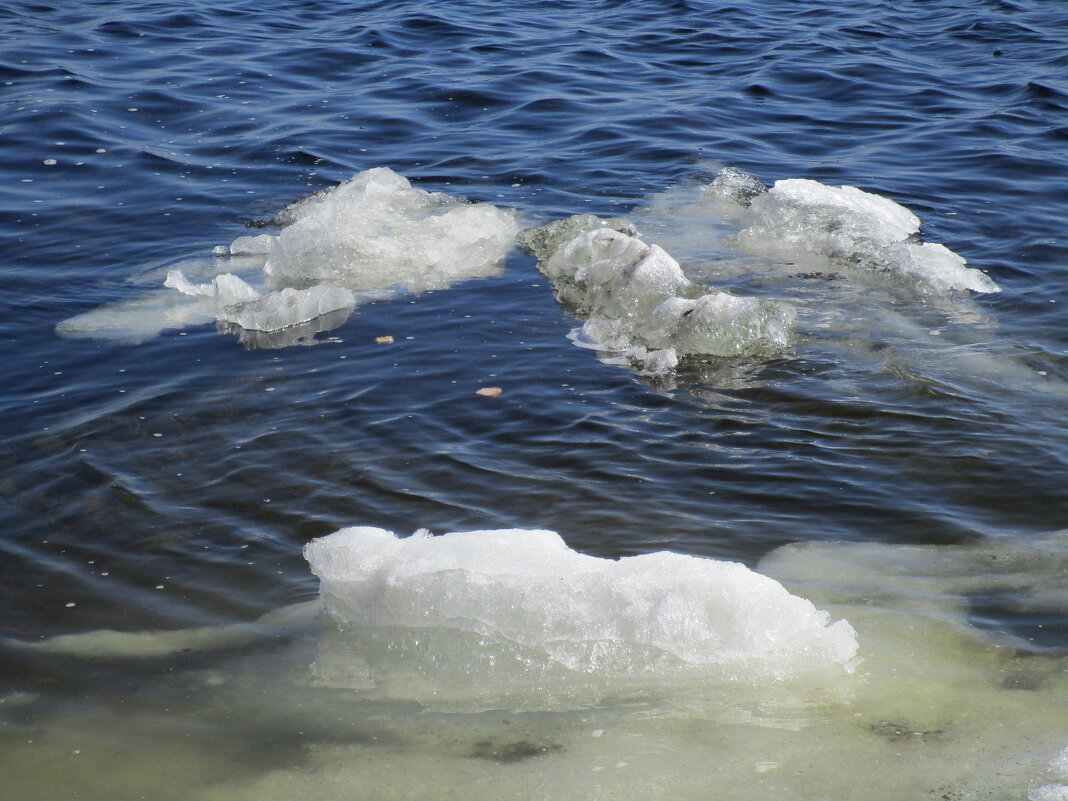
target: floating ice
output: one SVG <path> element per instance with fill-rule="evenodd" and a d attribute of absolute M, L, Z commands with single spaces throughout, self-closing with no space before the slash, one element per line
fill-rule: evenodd
<path fill-rule="evenodd" d="M 725 357 L 760 355 L 779 352 L 788 346 L 794 311 L 785 304 L 716 292 L 708 293 L 687 279 L 678 263 L 664 250 L 618 230 L 621 221 L 600 221 L 587 214 L 521 232 L 520 241 L 541 258 L 539 268 L 553 283 L 560 300 L 588 318 L 576 340 L 589 347 L 618 352 L 644 365 L 646 372 L 663 372 L 676 366 L 678 354 L 704 354 Z M 577 228 L 580 232 L 563 242 L 563 237 Z"/>
<path fill-rule="evenodd" d="M 227 249 L 230 255 L 239 256 L 266 255 L 274 238 L 272 235 L 265 234 L 254 236 L 243 236 L 235 238 Z"/>
<path fill-rule="evenodd" d="M 356 296 L 348 289 L 327 285 L 317 285 L 305 290 L 286 288 L 246 302 L 226 306 L 216 315 L 220 321 L 232 323 L 248 330 L 263 331 L 276 331 L 310 321 L 333 312 L 351 311 L 356 303 Z"/>
<path fill-rule="evenodd" d="M 170 270 L 163 286 L 174 289 L 186 295 L 213 298 L 222 305 L 226 305 L 253 300 L 260 297 L 260 293 L 240 278 L 230 273 L 222 274 L 214 277 L 210 283 L 195 284 L 188 280 L 181 270 Z"/>
<path fill-rule="evenodd" d="M 853 630 L 846 621 L 833 622 L 806 600 L 789 594 L 781 585 L 738 564 L 666 552 L 609 560 L 573 552 L 554 532 L 522 530 L 477 531 L 433 537 L 422 531 L 404 540 L 383 529 L 356 526 L 308 543 L 304 553 L 320 582 L 324 606 L 340 632 L 338 645 L 321 649 L 319 670 L 325 684 L 372 688 L 385 695 L 441 700 L 452 696 L 503 697 L 510 691 L 521 695 L 611 688 L 616 681 L 729 680 L 747 683 L 787 679 L 848 664 L 858 649 Z"/>
<path fill-rule="evenodd" d="M 171 270 L 163 284 L 184 296 L 157 295 L 102 307 L 59 323 L 57 333 L 62 336 L 108 339 L 135 344 L 156 336 L 163 330 L 217 320 L 221 330 L 233 332 L 247 347 L 283 347 L 294 344 L 315 344 L 314 334 L 340 326 L 358 303 L 387 296 L 399 289 L 414 292 L 444 288 L 463 279 L 497 275 L 517 230 L 516 213 L 412 187 L 407 179 L 384 167 L 363 171 L 341 185 L 315 193 L 287 207 L 274 218 L 280 233 L 238 237 L 229 245 L 214 248 L 216 270 L 220 258 L 229 257 L 229 263 L 263 270 L 263 279 L 252 285 L 232 273 L 217 274 L 204 283 L 194 283 L 180 270 Z M 277 290 L 262 295 L 256 287 Z"/>
<path fill-rule="evenodd" d="M 102 629 L 72 634 L 56 635 L 43 640 L 26 642 L 12 641 L 16 646 L 51 654 L 58 654 L 89 658 L 113 659 L 117 658 L 140 659 L 160 658 L 191 651 L 209 651 L 239 648 L 248 644 L 274 638 L 301 635 L 313 627 L 311 620 L 315 602 L 304 602 L 269 612 L 253 622 L 172 630 L 128 632 Z"/>
<path fill-rule="evenodd" d="M 146 714 L 130 715 L 128 694 L 68 699 L 0 696 L 0 722 L 17 735 L 4 739 L 5 787 L 33 788 L 41 798 L 70 798 L 90 784 L 104 797 L 158 796 L 160 786 L 181 786 L 183 797 L 203 801 L 337 799 L 339 787 L 369 799 L 469 798 L 474 786 L 487 798 L 534 799 L 860 799 L 872 801 L 931 798 L 1061 801 L 1068 790 L 1068 681 L 1063 650 L 1022 651 L 977 628 L 962 599 L 986 588 L 998 597 L 1051 584 L 1064 590 L 1067 535 L 1063 532 L 1028 539 L 924 547 L 835 543 L 786 546 L 760 565 L 857 628 L 862 661 L 852 676 L 841 676 L 841 662 L 790 681 L 734 681 L 695 665 L 689 682 L 656 670 L 605 680 L 600 674 L 560 668 L 577 695 L 553 706 L 538 703 L 567 692 L 538 676 L 538 661 L 515 661 L 531 653 L 495 634 L 474 634 L 471 625 L 507 620 L 549 645 L 579 629 L 619 630 L 624 645 L 662 620 L 683 644 L 699 640 L 707 620 L 737 619 L 757 635 L 770 624 L 788 630 L 804 602 L 740 567 L 720 581 L 721 563 L 680 556 L 674 565 L 580 557 L 543 532 L 490 532 L 504 541 L 492 547 L 474 534 L 398 540 L 384 531 L 363 529 L 370 547 L 335 535 L 311 544 L 328 602 L 342 606 L 344 616 L 322 615 L 325 631 L 316 643 L 314 610 L 320 602 L 291 607 L 247 623 L 174 632 L 92 632 L 1 644 L 79 660 L 54 665 L 82 672 L 85 660 L 166 659 L 167 671 L 146 671 L 138 692 Z M 264 760 L 248 744 L 277 740 L 281 731 L 292 758 Z M 496 694 L 510 680 L 529 689 L 496 706 L 470 693 Z M 469 673 L 457 653 L 496 657 L 496 665 Z M 53 769 L 81 748 L 88 772 Z M 1042 609 L 1068 609 L 1068 594 L 1040 594 Z M 174 720 L 204 722 L 205 737 L 188 738 Z M 760 650 L 763 638 L 737 638 L 742 649 Z M 809 630 L 821 649 L 833 628 Z M 210 658 L 189 656 L 190 649 L 214 651 Z M 415 622 L 374 627 L 377 620 Z M 603 611 L 584 624 L 589 608 Z M 523 545 L 525 533 L 542 547 Z"/>
<path fill-rule="evenodd" d="M 706 197 L 737 202 L 744 228 L 727 240 L 741 251 L 758 256 L 810 262 L 819 267 L 829 262 L 833 267 L 870 275 L 882 275 L 906 282 L 922 292 L 938 294 L 965 289 L 981 293 L 1000 292 L 998 285 L 984 273 L 964 266 L 965 260 L 940 244 L 913 241 L 919 229 L 919 219 L 906 208 L 884 197 L 849 186 L 833 187 L 808 179 L 778 180 L 771 189 L 762 193 L 756 180 L 737 170 L 724 171 L 705 191 Z"/>
<path fill-rule="evenodd" d="M 229 273 L 216 276 L 210 283 L 192 284 L 181 271 L 171 270 L 163 284 L 186 295 L 214 299 L 214 315 L 220 322 L 231 323 L 247 330 L 269 332 L 277 331 L 308 322 L 325 315 L 344 310 L 351 312 L 356 303 L 356 297 L 350 290 L 330 285 L 318 285 L 305 290 L 289 288 L 262 295 L 238 277 Z"/>
<path fill-rule="evenodd" d="M 264 272 L 271 286 L 327 281 L 360 290 L 402 286 L 413 292 L 443 288 L 461 279 L 497 274 L 518 229 L 515 213 L 484 203 L 470 204 L 441 193 L 430 193 L 411 186 L 408 180 L 385 167 L 363 171 L 347 182 L 293 204 L 278 215 L 276 221 L 283 226 L 278 236 L 270 239 Z"/>
<path fill-rule="evenodd" d="M 66 338 L 82 338 L 136 345 L 157 337 L 166 329 L 180 330 L 188 326 L 205 324 L 214 321 L 213 305 L 204 304 L 203 298 L 161 291 L 139 298 L 102 305 L 82 314 L 65 319 L 56 325 L 56 335 Z"/>
<path fill-rule="evenodd" d="M 880 543 L 796 543 L 779 548 L 760 561 L 760 570 L 794 587 L 804 587 L 806 594 L 818 592 L 827 602 L 878 603 L 910 610 L 935 610 L 941 621 L 951 621 L 959 630 L 975 631 L 969 616 L 972 606 L 981 606 L 984 599 L 997 596 L 999 605 L 1010 609 L 1024 620 L 1033 615 L 1068 615 L 1068 531 L 1061 531 L 1020 541 L 1007 539 L 952 546 L 916 545 L 892 545 Z M 1019 648 L 1038 649 L 1033 642 L 1016 639 L 1012 643 Z"/>
<path fill-rule="evenodd" d="M 547 260 L 559 246 L 573 239 L 581 233 L 603 229 L 613 230 L 631 236 L 637 236 L 637 230 L 633 224 L 620 218 L 601 219 L 591 214 L 579 214 L 564 219 L 552 221 L 543 225 L 521 230 L 515 240 L 539 261 Z"/>
<path fill-rule="evenodd" d="M 767 187 L 753 176 L 739 169 L 732 167 L 722 168 L 712 183 L 704 188 L 702 193 L 705 199 L 727 201 L 745 207 L 749 206 L 754 198 L 767 191 Z"/>

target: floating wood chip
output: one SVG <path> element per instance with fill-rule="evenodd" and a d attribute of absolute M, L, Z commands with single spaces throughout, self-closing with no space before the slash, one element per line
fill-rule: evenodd
<path fill-rule="evenodd" d="M 394 340 L 393 336 L 388 335 L 376 337 L 375 342 L 378 344 L 393 344 Z"/>
<path fill-rule="evenodd" d="M 475 394 L 486 397 L 497 397 L 502 393 L 502 389 L 498 387 L 482 387 L 477 390 Z"/>

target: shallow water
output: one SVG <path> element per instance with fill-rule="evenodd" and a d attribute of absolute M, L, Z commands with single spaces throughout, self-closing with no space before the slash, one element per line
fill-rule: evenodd
<path fill-rule="evenodd" d="M 272 13 L 248 3 L 13 3 L 0 10 L 4 183 L 0 196 L 0 358 L 7 379 L 0 397 L 0 774 L 15 777 L 19 798 L 441 797 L 485 787 L 487 797 L 1034 798 L 1067 778 L 1048 765 L 1068 742 L 1064 679 L 1068 629 L 1063 533 L 1068 525 L 1068 337 L 1064 326 L 1068 24 L 1055 5 L 1037 2 L 887 3 L 634 3 L 297 3 Z M 349 524 L 439 532 L 510 527 L 555 529 L 579 552 L 613 558 L 662 550 L 743 561 L 855 626 L 863 660 L 855 674 L 811 685 L 709 688 L 701 697 L 642 689 L 583 710 L 456 713 L 316 686 L 309 665 L 339 651 L 306 608 L 278 614 L 319 594 L 301 547 Z M 533 258 L 513 247 L 500 267 L 434 290 L 365 297 L 353 314 L 278 336 L 228 331 L 146 310 L 139 344 L 56 333 L 64 322 L 115 304 L 175 304 L 162 282 L 173 268 L 200 282 L 227 270 L 253 275 L 261 264 L 211 255 L 303 196 L 383 165 L 423 188 L 515 210 L 529 226 L 581 212 L 624 217 L 678 260 L 692 282 L 792 305 L 798 311 L 790 349 L 763 359 L 685 358 L 671 374 L 650 376 L 568 339 L 583 318 L 559 302 Z M 1002 292 L 928 297 L 906 286 L 735 251 L 738 222 L 700 194 L 724 164 L 747 170 L 766 184 L 794 177 L 855 186 L 903 204 L 921 219 L 923 241 L 942 243 L 995 280 Z M 90 655 L 48 638 L 102 630 L 206 632 L 137 658 L 113 643 Z M 836 540 L 833 554 L 791 545 Z M 255 632 L 231 629 L 268 616 Z"/>

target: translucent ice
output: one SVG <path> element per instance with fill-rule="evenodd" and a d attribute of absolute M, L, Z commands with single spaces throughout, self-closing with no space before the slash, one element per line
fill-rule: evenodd
<path fill-rule="evenodd" d="M 734 167 L 726 167 L 720 171 L 712 183 L 703 188 L 702 195 L 707 199 L 717 201 L 728 201 L 744 207 L 749 206 L 754 198 L 768 190 L 756 177 Z"/>
<path fill-rule="evenodd" d="M 233 256 L 258 255 L 267 255 L 270 245 L 274 238 L 271 234 L 262 234 L 255 236 L 245 236 L 237 237 L 230 245 L 228 249 L 229 254 Z"/>
<path fill-rule="evenodd" d="M 580 344 L 627 355 L 649 372 L 664 372 L 674 367 L 680 354 L 704 354 L 727 357 L 781 352 L 789 343 L 794 310 L 785 304 L 715 292 L 709 292 L 689 281 L 678 263 L 664 250 L 606 225 L 592 226 L 583 218 L 570 218 L 578 222 L 581 232 L 556 246 L 538 266 L 553 283 L 560 300 L 588 318 L 576 340 Z M 521 239 L 549 247 L 561 229 L 559 222 L 522 232 Z"/>
<path fill-rule="evenodd" d="M 287 207 L 273 218 L 280 233 L 238 237 L 229 245 L 214 248 L 213 268 L 226 256 L 231 269 L 264 271 L 254 286 L 230 272 L 211 276 L 196 268 L 207 281 L 195 284 L 182 270 L 170 270 L 164 285 L 178 291 L 102 307 L 59 323 L 56 331 L 62 336 L 90 337 L 138 343 L 157 335 L 163 330 L 218 320 L 221 330 L 233 331 L 248 347 L 282 347 L 288 344 L 315 344 L 314 334 L 344 323 L 337 318 L 360 302 L 387 297 L 399 289 L 415 292 L 444 288 L 460 280 L 498 274 L 518 229 L 515 212 L 411 187 L 407 179 L 384 167 L 363 171 L 341 185 L 318 192 Z M 259 334 L 281 332 L 304 324 L 308 330 L 264 338 Z M 264 288 L 278 293 L 260 295 Z"/>
<path fill-rule="evenodd" d="M 846 621 L 830 622 L 829 616 L 775 582 L 738 564 L 666 552 L 609 560 L 574 552 L 554 532 L 522 530 L 477 531 L 432 537 L 422 531 L 405 540 L 378 528 L 356 527 L 311 542 L 304 550 L 312 570 L 320 579 L 324 607 L 339 629 L 341 659 L 320 656 L 320 670 L 327 683 L 349 685 L 354 681 L 353 654 L 366 662 L 355 686 L 437 699 L 453 694 L 497 695 L 508 689 L 548 693 L 555 684 L 569 691 L 595 685 L 607 690 L 617 680 L 715 679 L 749 682 L 780 680 L 848 664 L 858 648 L 853 631 Z"/>
<path fill-rule="evenodd" d="M 210 283 L 194 284 L 179 270 L 171 270 L 163 284 L 186 295 L 213 300 L 214 305 L 209 308 L 218 321 L 233 324 L 247 330 L 273 332 L 308 322 L 324 315 L 343 310 L 352 311 L 357 301 L 351 290 L 323 284 L 303 290 L 288 288 L 262 295 L 240 278 L 229 273 L 216 276 Z"/>
<path fill-rule="evenodd" d="M 848 186 L 835 187 L 805 179 L 778 180 L 770 190 L 753 194 L 740 212 L 743 229 L 728 240 L 741 251 L 759 256 L 808 262 L 820 267 L 829 262 L 833 267 L 866 275 L 882 275 L 910 284 L 922 292 L 940 294 L 956 290 L 968 290 L 984 293 L 1001 291 L 983 272 L 965 267 L 965 260 L 941 245 L 932 243 L 921 244 L 913 239 L 919 230 L 919 219 L 907 209 L 887 198 Z M 707 187 L 705 195 L 724 199 L 742 179 L 732 176 Z M 741 195 L 734 200 L 745 205 Z"/>
<path fill-rule="evenodd" d="M 174 289 L 186 295 L 207 297 L 216 299 L 221 305 L 225 305 L 253 300 L 259 297 L 259 292 L 237 276 L 227 273 L 215 276 L 210 283 L 196 284 L 189 281 L 181 270 L 170 270 L 164 282 L 164 286 Z"/>
<path fill-rule="evenodd" d="M 637 236 L 637 231 L 634 225 L 625 220 L 618 218 L 601 219 L 591 214 L 580 214 L 521 231 L 517 236 L 517 242 L 532 255 L 541 260 L 547 259 L 559 246 L 585 232 L 606 229 L 612 230 L 632 236 Z"/>
<path fill-rule="evenodd" d="M 361 290 L 401 286 L 413 291 L 441 288 L 463 278 L 480 277 L 497 273 L 518 229 L 515 214 L 484 203 L 470 204 L 441 193 L 431 193 L 412 187 L 407 179 L 382 166 L 359 173 L 348 182 L 315 194 L 287 208 L 275 218 L 283 230 L 270 241 L 264 273 L 272 286 L 296 286 L 326 281 Z"/>
<path fill-rule="evenodd" d="M 353 309 L 356 302 L 354 294 L 349 289 L 323 284 L 303 290 L 286 288 L 249 301 L 226 306 L 217 313 L 218 320 L 235 324 L 245 329 L 259 331 L 276 331 L 310 321 L 333 312 Z"/>

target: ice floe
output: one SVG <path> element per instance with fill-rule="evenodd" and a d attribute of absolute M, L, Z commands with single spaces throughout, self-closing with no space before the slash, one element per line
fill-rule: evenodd
<path fill-rule="evenodd" d="M 724 171 L 703 190 L 706 197 L 721 204 L 728 201 L 735 205 L 743 229 L 726 241 L 744 253 L 772 258 L 796 260 L 817 266 L 831 266 L 863 277 L 880 277 L 903 282 L 928 295 L 967 290 L 979 293 L 1000 292 L 998 285 L 985 273 L 965 266 L 967 261 L 941 244 L 920 242 L 917 238 L 921 222 L 911 211 L 888 198 L 849 186 L 832 187 L 810 179 L 784 179 L 765 190 L 758 180 L 733 167 Z"/>
<path fill-rule="evenodd" d="M 307 554 L 320 580 L 321 599 L 270 613 L 253 622 L 181 631 L 81 633 L 3 645 L 33 650 L 43 658 L 76 656 L 75 670 L 109 676 L 108 659 L 164 660 L 139 683 L 140 714 L 130 715 L 128 694 L 100 693 L 68 700 L 0 697 L 1 721 L 20 736 L 9 738 L 9 784 L 39 786 L 42 773 L 91 743 L 95 783 L 117 797 L 160 787 L 158 762 L 192 779 L 181 785 L 185 797 L 199 801 L 334 799 L 340 788 L 355 788 L 362 799 L 420 798 L 469 799 L 474 785 L 490 798 L 720 798 L 737 801 L 768 797 L 885 800 L 932 798 L 1060 801 L 1068 788 L 1065 655 L 1056 636 L 1047 649 L 985 629 L 972 601 L 987 594 L 1019 601 L 1020 618 L 1041 631 L 1042 611 L 1065 610 L 1066 532 L 939 547 L 840 542 L 792 544 L 771 552 L 756 569 L 677 554 L 651 554 L 612 561 L 576 554 L 549 532 L 504 531 L 398 538 L 381 529 L 347 529 L 309 544 Z M 52 770 L 59 789 L 86 787 L 84 774 Z M 291 748 L 287 758 L 261 756 L 262 744 L 283 741 Z M 205 737 L 185 737 L 189 720 L 199 721 Z M 201 769 L 214 757 L 222 767 L 211 775 Z"/>
<path fill-rule="evenodd" d="M 356 526 L 309 543 L 304 554 L 321 583 L 322 603 L 337 631 L 321 645 L 317 668 L 321 682 L 437 704 L 450 700 L 475 704 L 522 698 L 524 703 L 551 704 L 551 699 L 590 692 L 589 701 L 631 682 L 727 680 L 745 683 L 779 681 L 850 665 L 858 645 L 848 622 L 834 622 L 805 599 L 789 594 L 780 584 L 739 564 L 666 552 L 609 560 L 572 551 L 554 532 L 516 529 L 454 533 L 433 537 L 422 531 L 404 540 L 383 529 Z"/>
<path fill-rule="evenodd" d="M 163 285 L 179 294 L 165 293 L 104 306 L 60 323 L 56 332 L 62 336 L 99 338 L 132 343 L 142 342 L 165 330 L 216 321 L 250 347 L 281 347 L 291 344 L 314 344 L 314 333 L 340 326 L 358 304 L 402 292 L 418 292 L 445 288 L 459 281 L 498 275 L 518 229 L 516 212 L 412 187 L 408 179 L 383 166 L 359 173 L 350 180 L 296 202 L 275 215 L 278 234 L 240 235 L 228 246 L 215 247 L 212 267 L 199 267 L 200 273 L 228 262 L 258 273 L 243 278 L 229 271 L 206 276 L 201 284 L 189 279 L 183 270 L 170 270 Z"/>
<path fill-rule="evenodd" d="M 679 355 L 707 355 L 723 357 L 774 355 L 788 347 L 794 310 L 787 304 L 750 297 L 740 297 L 696 285 L 687 278 L 678 262 L 660 247 L 623 232 L 628 227 L 620 222 L 582 215 L 521 232 L 519 240 L 538 260 L 539 269 L 551 280 L 559 300 L 587 320 L 573 338 L 578 344 L 619 354 L 644 366 L 646 372 L 659 373 L 677 366 Z"/>
<path fill-rule="evenodd" d="M 497 274 L 518 230 L 516 213 L 485 203 L 471 204 L 442 193 L 431 193 L 411 186 L 409 180 L 382 166 L 362 172 L 344 184 L 316 194 L 287 208 L 276 217 L 282 231 L 269 241 L 264 272 L 269 285 L 296 286 L 310 282 L 332 282 L 358 290 L 380 289 L 399 285 L 413 292 L 445 288 L 459 280 Z"/>

